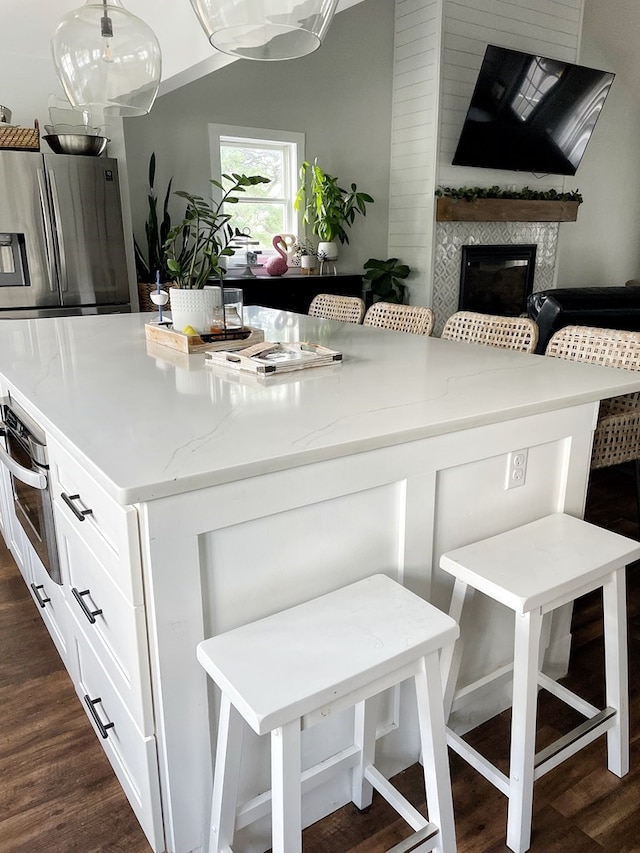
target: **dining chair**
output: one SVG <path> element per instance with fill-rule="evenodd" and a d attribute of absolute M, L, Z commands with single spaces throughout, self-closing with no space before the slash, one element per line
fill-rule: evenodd
<path fill-rule="evenodd" d="M 308 310 L 309 316 L 318 317 L 357 324 L 362 322 L 365 311 L 364 301 L 360 297 L 329 294 L 322 293 L 316 295 L 313 299 Z"/>
<path fill-rule="evenodd" d="M 594 438 L 591 461 L 591 470 L 629 462 L 635 462 L 636 485 L 639 519 L 640 512 L 640 391 L 601 401 Z M 546 356 L 630 370 L 640 370 L 640 332 L 575 325 L 559 329 L 551 338 L 545 351 Z"/>
<path fill-rule="evenodd" d="M 432 332 L 434 324 L 434 314 L 431 308 L 424 306 L 397 304 L 379 301 L 369 307 L 364 318 L 363 325 L 372 326 L 418 335 L 429 336 Z"/>
<path fill-rule="evenodd" d="M 456 340 L 531 353 L 535 350 L 538 337 L 538 327 L 534 321 L 526 317 L 493 315 L 468 311 L 458 311 L 448 318 L 440 337 L 449 340 Z"/>

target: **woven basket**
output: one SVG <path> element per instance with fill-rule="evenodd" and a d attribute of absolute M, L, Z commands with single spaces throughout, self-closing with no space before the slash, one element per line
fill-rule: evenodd
<path fill-rule="evenodd" d="M 157 283 L 148 283 L 138 282 L 139 310 L 142 312 L 158 312 L 158 306 L 153 303 L 149 295 L 157 289 Z M 166 291 L 171 295 L 171 288 L 174 282 L 169 282 L 161 284 L 161 288 Z M 162 309 L 169 311 L 171 307 L 170 297 L 169 300 Z"/>
<path fill-rule="evenodd" d="M 40 145 L 39 124 L 37 118 L 34 123 L 34 128 L 10 127 L 2 127 L 0 124 L 0 149 L 26 150 L 40 151 Z"/>

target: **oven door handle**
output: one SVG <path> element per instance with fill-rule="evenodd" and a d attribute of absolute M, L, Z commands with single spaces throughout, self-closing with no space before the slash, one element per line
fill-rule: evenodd
<path fill-rule="evenodd" d="M 0 444 L 0 460 L 15 478 L 29 486 L 43 491 L 47 489 L 47 478 L 44 473 L 25 468 L 17 463 L 4 448 Z"/>

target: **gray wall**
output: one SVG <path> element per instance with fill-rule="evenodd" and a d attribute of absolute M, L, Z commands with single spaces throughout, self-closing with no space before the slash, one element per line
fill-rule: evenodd
<path fill-rule="evenodd" d="M 277 130 L 297 131 L 306 133 L 306 159 L 316 158 L 325 171 L 338 176 L 343 185 L 352 182 L 375 198 L 375 204 L 369 207 L 366 218 L 357 218 L 350 232 L 350 244 L 340 248 L 339 270 L 358 272 L 369 257 L 386 258 L 389 184 L 390 115 L 391 109 L 394 7 L 390 0 L 367 0 L 336 16 L 323 46 L 311 56 L 282 63 L 265 63 L 240 60 L 195 82 L 159 98 L 149 116 L 124 121 L 124 130 L 134 229 L 137 239 L 144 241 L 148 161 L 152 150 L 157 154 L 156 188 L 162 194 L 171 175 L 174 179 L 173 187 L 208 196 L 210 175 L 208 123 L 218 123 Z M 184 207 L 179 198 L 174 200 L 172 215 L 179 217 Z"/>
<path fill-rule="evenodd" d="M 634 0 L 586 0 L 580 63 L 616 72 L 616 78 L 576 176 L 571 180 L 584 196 L 584 203 L 579 207 L 578 222 L 561 224 L 558 256 L 557 287 L 622 286 L 627 279 L 640 277 L 640 192 L 638 187 L 640 123 L 640 64 L 637 51 L 637 34 L 640 28 L 640 5 Z"/>

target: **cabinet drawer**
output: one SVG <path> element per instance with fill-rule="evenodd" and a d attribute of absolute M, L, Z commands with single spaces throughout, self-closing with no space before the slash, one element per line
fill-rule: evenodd
<path fill-rule="evenodd" d="M 154 736 L 145 737 L 139 730 L 82 632 L 76 630 L 73 635 L 71 654 L 75 671 L 74 681 L 78 695 L 118 779 L 154 851 L 164 851 L 164 842 L 156 743 Z"/>
<path fill-rule="evenodd" d="M 143 599 L 137 513 L 133 507 L 123 507 L 111 498 L 67 451 L 54 442 L 50 442 L 50 461 L 55 505 L 66 518 L 77 527 L 79 533 L 128 599 L 134 605 L 143 604 Z"/>
<path fill-rule="evenodd" d="M 73 520 L 68 518 L 57 506 L 55 510 L 61 563 L 65 580 L 64 592 L 69 609 L 126 705 L 143 734 L 153 734 L 153 720 L 145 613 L 143 605 L 133 606 L 78 532 Z"/>
<path fill-rule="evenodd" d="M 51 579 L 36 554 L 29 548 L 28 557 L 30 563 L 31 571 L 27 582 L 32 596 L 37 605 L 43 620 L 65 665 L 69 669 L 68 652 L 68 631 L 67 624 L 68 618 L 63 591 L 61 587 Z"/>

